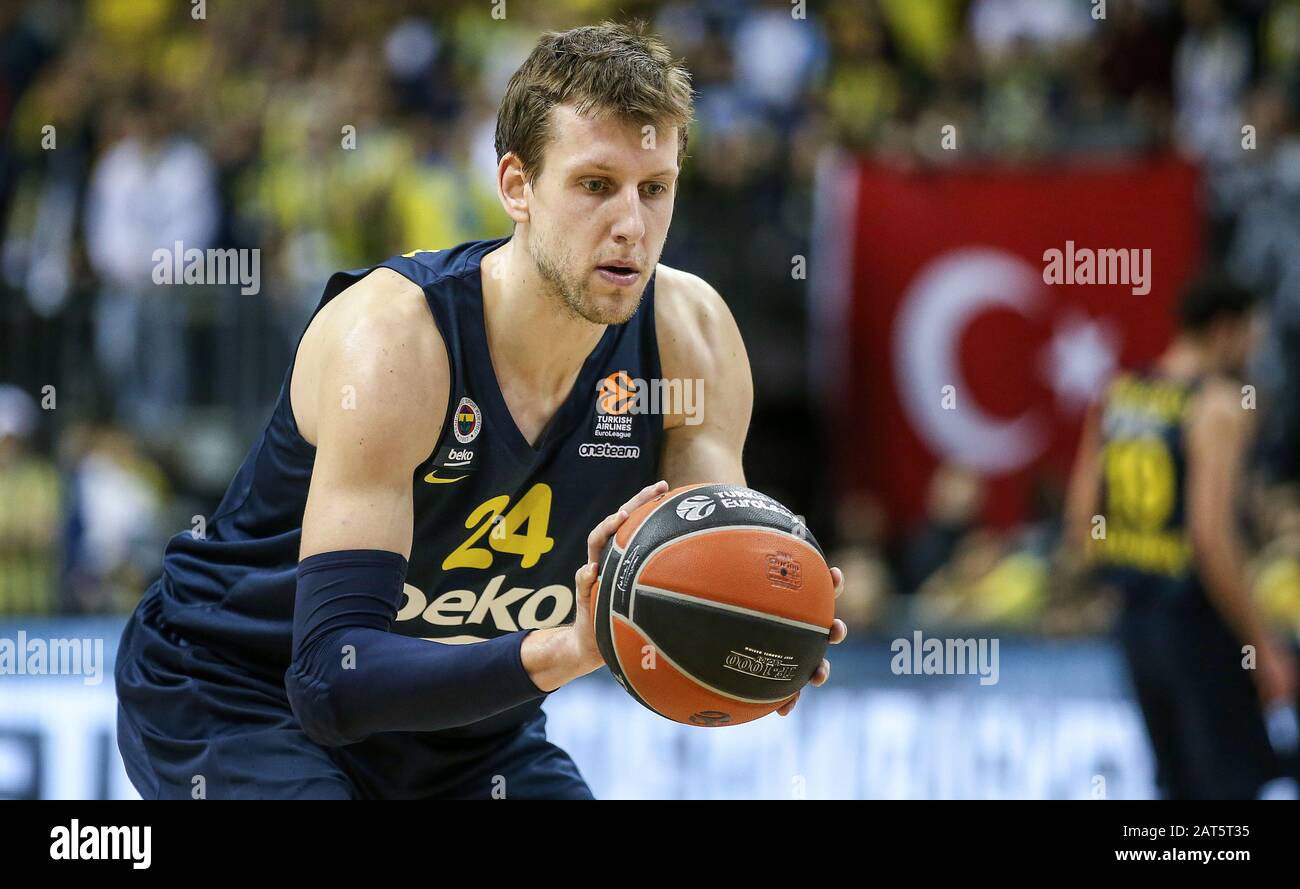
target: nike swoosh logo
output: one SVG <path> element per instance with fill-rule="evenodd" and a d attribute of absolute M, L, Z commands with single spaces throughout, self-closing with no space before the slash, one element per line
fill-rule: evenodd
<path fill-rule="evenodd" d="M 459 481 L 467 477 L 464 475 L 452 478 L 444 478 L 436 476 L 436 470 L 428 474 L 424 479 L 425 482 L 433 484 L 447 484 Z"/>

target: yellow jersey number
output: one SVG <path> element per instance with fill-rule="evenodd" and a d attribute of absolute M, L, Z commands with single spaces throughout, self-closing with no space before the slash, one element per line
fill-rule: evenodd
<path fill-rule="evenodd" d="M 1106 446 L 1104 459 L 1107 488 L 1107 511 L 1129 527 L 1148 532 L 1162 530 L 1173 508 L 1175 495 L 1175 470 L 1173 460 L 1164 442 L 1156 437 L 1112 442 Z"/>
<path fill-rule="evenodd" d="M 467 568 L 485 569 L 492 566 L 493 551 L 521 556 L 521 567 L 529 568 L 554 547 L 554 539 L 547 535 L 552 499 L 552 489 L 545 483 L 536 483 L 510 507 L 509 495 L 500 495 L 483 502 L 470 513 L 465 522 L 465 528 L 474 530 L 472 534 L 445 558 L 442 564 L 442 569 Z M 477 545 L 485 536 L 488 547 Z"/>

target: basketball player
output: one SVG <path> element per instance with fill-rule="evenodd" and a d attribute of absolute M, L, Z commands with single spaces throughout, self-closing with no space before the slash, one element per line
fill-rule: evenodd
<path fill-rule="evenodd" d="M 1241 377 L 1257 324 L 1250 293 L 1212 275 L 1189 287 L 1180 306 L 1180 334 L 1147 372 L 1117 375 L 1088 416 L 1069 491 L 1068 536 L 1073 546 L 1087 546 L 1100 578 L 1117 588 L 1123 597 L 1118 632 L 1155 753 L 1159 788 L 1168 798 L 1252 798 L 1282 771 L 1266 732 L 1262 709 L 1294 702 L 1295 668 L 1292 653 L 1265 628 L 1249 596 L 1235 521 L 1235 502 L 1252 433 L 1253 411 L 1244 408 Z M 1254 670 L 1242 648 L 1248 645 L 1255 649 Z"/>
<path fill-rule="evenodd" d="M 600 550 L 632 510 L 672 487 L 695 482 L 744 483 L 741 455 L 751 410 L 751 379 L 745 348 L 725 303 L 704 280 L 657 264 L 669 227 L 692 102 L 688 73 L 642 28 L 608 24 L 544 36 L 508 84 L 496 125 L 498 195 L 514 226 L 512 237 L 395 257 L 374 268 L 335 274 L 300 341 L 269 422 L 200 537 L 184 532 L 169 542 L 163 577 L 149 590 L 124 632 L 116 669 L 120 747 L 131 780 L 143 797 L 441 798 L 590 798 L 590 792 L 570 757 L 546 740 L 541 703 L 547 694 L 603 665 L 591 626 L 590 603 Z M 678 407 L 659 415 L 628 411 L 614 422 L 596 411 L 607 379 L 639 386 L 657 378 L 703 381 L 707 402 L 695 417 Z M 823 661 L 811 682 L 825 682 L 830 663 Z M 846 627 L 836 620 L 830 641 L 841 641 Z"/>

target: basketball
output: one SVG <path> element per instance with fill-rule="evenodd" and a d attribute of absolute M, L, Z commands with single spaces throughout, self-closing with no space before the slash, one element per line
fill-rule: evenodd
<path fill-rule="evenodd" d="M 774 499 L 752 489 L 722 484 L 695 484 L 667 492 L 634 510 L 605 548 L 600 561 L 600 580 L 591 605 L 598 646 L 614 677 L 632 697 L 652 711 L 680 723 L 705 726 L 737 725 L 776 711 L 810 680 L 825 654 L 834 615 L 834 582 L 819 546 L 800 518 Z"/>

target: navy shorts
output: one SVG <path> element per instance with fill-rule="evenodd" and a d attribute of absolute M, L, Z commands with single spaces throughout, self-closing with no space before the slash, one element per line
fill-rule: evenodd
<path fill-rule="evenodd" d="M 1174 799 L 1252 799 L 1266 783 L 1285 774 L 1283 764 L 1271 746 L 1252 675 L 1242 668 L 1241 645 L 1215 616 L 1189 607 L 1128 609 L 1119 623 L 1119 634 L 1136 696 L 1143 714 L 1156 761 L 1156 780 L 1164 797 Z"/>
<path fill-rule="evenodd" d="M 288 704 L 283 684 L 256 676 L 175 635 L 161 624 L 159 592 L 151 589 L 127 623 L 117 655 L 115 677 L 118 702 L 117 741 L 129 779 L 144 799 L 351 799 L 396 796 L 435 796 L 439 798 L 593 798 L 574 762 L 544 737 L 544 713 L 494 741 L 470 762 L 463 757 L 436 785 L 422 784 L 408 794 L 401 786 L 401 775 L 365 758 L 369 740 L 344 748 L 327 748 L 312 741 L 299 725 Z M 437 792 L 421 794 L 419 787 L 437 786 Z"/>

